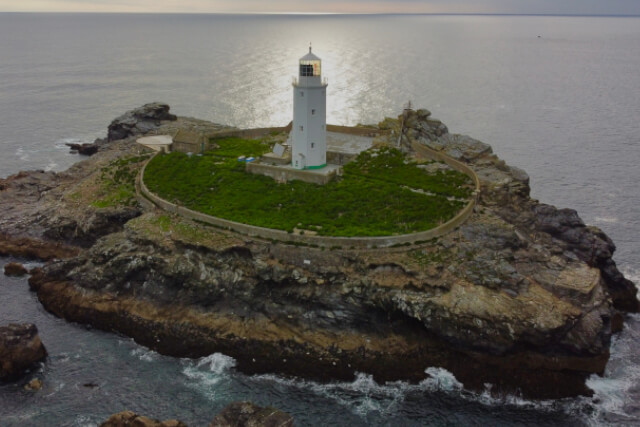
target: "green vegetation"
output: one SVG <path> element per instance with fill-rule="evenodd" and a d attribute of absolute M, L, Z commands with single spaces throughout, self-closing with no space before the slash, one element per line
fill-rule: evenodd
<path fill-rule="evenodd" d="M 175 153 L 157 155 L 146 167 L 145 182 L 149 189 L 164 198 L 194 210 L 230 220 L 263 227 L 285 230 L 291 233 L 296 229 L 313 231 L 320 235 L 343 236 L 375 236 L 410 233 L 429 229 L 452 218 L 466 203 L 460 199 L 470 195 L 470 179 L 463 174 L 449 171 L 430 174 L 405 158 L 397 149 L 386 149 L 364 152 L 355 161 L 344 168 L 344 176 L 323 186 L 297 181 L 279 185 L 271 178 L 245 173 L 245 163 L 236 161 L 239 155 L 257 156 L 269 150 L 269 146 L 261 141 L 236 138 L 223 138 L 215 141 L 219 148 L 200 156 Z"/>
<path fill-rule="evenodd" d="M 384 181 L 431 193 L 465 199 L 471 195 L 470 181 L 466 175 L 452 170 L 440 171 L 430 174 L 417 167 L 417 163 L 408 159 L 399 150 L 391 148 L 382 148 L 378 150 L 362 152 L 354 161 L 344 166 L 345 174 L 359 175 L 372 179 Z"/>
<path fill-rule="evenodd" d="M 102 208 L 120 206 L 132 206 L 136 204 L 135 195 L 135 178 L 141 162 L 148 159 L 149 155 L 142 155 L 114 160 L 100 171 L 100 188 L 97 195 L 98 198 L 91 203 L 91 205 L 98 208 Z"/>
<path fill-rule="evenodd" d="M 204 246 L 221 250 L 240 243 L 236 238 L 219 232 L 211 227 L 197 224 L 175 215 L 166 214 L 158 214 L 149 212 L 128 222 L 126 227 L 140 235 L 153 240 L 161 240 L 168 239 L 185 244 Z"/>
<path fill-rule="evenodd" d="M 243 155 L 250 157 L 250 156 L 257 157 L 271 150 L 269 145 L 259 140 L 249 140 L 236 137 L 225 137 L 223 138 L 215 138 L 210 141 L 214 143 L 219 147 L 212 153 L 219 157 L 236 158 Z"/>

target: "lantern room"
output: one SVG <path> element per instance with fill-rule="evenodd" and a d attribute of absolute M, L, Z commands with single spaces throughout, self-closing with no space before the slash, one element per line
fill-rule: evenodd
<path fill-rule="evenodd" d="M 309 49 L 309 53 L 300 59 L 300 67 L 299 76 L 304 77 L 321 76 L 321 60 L 311 52 L 311 46 Z"/>

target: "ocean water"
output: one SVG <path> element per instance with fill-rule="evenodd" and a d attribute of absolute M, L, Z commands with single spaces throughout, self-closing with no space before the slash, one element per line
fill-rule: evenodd
<path fill-rule="evenodd" d="M 547 203 L 576 209 L 586 223 L 599 226 L 618 244 L 615 260 L 628 278 L 640 282 L 640 186 L 640 18 L 495 16 L 335 16 L 0 14 L 0 178 L 25 169 L 63 170 L 79 159 L 68 152 L 65 142 L 90 142 L 105 135 L 108 122 L 129 109 L 154 100 L 169 103 L 174 113 L 244 127 L 283 125 L 291 121 L 291 82 L 298 58 L 307 52 L 309 41 L 323 61 L 323 75 L 329 79 L 327 106 L 329 123 L 349 125 L 374 122 L 398 114 L 409 99 L 415 107 L 426 107 L 447 124 L 451 132 L 468 134 L 492 145 L 499 156 L 530 173 L 533 197 Z M 62 321 L 44 311 L 24 280 L 0 276 L 0 323 L 36 322 L 50 355 L 45 365 L 32 374 L 43 379 L 44 389 L 35 394 L 22 391 L 22 383 L 0 385 L 0 425 L 95 426 L 112 413 L 127 409 L 162 418 L 178 418 L 192 425 L 206 425 L 227 402 L 247 399 L 291 412 L 299 425 L 632 425 L 640 424 L 640 316 L 628 315 L 625 330 L 615 338 L 606 374 L 588 380 L 596 396 L 555 401 L 529 401 L 516 396 L 493 397 L 467 392 L 451 374 L 436 367 L 429 368 L 435 379 L 416 385 L 402 383 L 380 384 L 360 373 L 350 383 L 323 384 L 274 376 L 246 376 L 234 371 L 234 360 L 218 353 L 199 360 L 179 360 L 158 355 L 125 338 Z M 12 259 L 0 257 L 0 267 Z"/>

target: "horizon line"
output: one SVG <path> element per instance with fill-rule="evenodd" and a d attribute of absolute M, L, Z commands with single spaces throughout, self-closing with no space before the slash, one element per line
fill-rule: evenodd
<path fill-rule="evenodd" d="M 497 13 L 451 12 L 159 12 L 137 11 L 129 12 L 117 11 L 113 12 L 105 11 L 4 11 L 0 10 L 0 14 L 81 14 L 104 15 L 269 15 L 292 16 L 320 16 L 324 15 L 335 16 L 355 16 L 359 15 L 370 16 L 386 16 L 390 15 L 413 16 L 523 16 L 556 17 L 640 17 L 640 14 L 594 14 L 572 13 Z"/>

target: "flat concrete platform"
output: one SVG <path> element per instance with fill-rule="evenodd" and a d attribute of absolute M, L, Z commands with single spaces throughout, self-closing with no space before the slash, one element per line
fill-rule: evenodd
<path fill-rule="evenodd" d="M 174 139 L 169 135 L 155 135 L 151 136 L 142 137 L 137 139 L 137 143 L 152 149 L 156 151 L 162 151 L 169 152 Z"/>
<path fill-rule="evenodd" d="M 357 154 L 370 148 L 373 146 L 374 138 L 365 136 L 352 135 L 344 133 L 331 132 L 327 132 L 327 151 L 350 154 Z"/>
<path fill-rule="evenodd" d="M 296 180 L 323 185 L 331 181 L 337 175 L 341 175 L 342 171 L 342 166 L 330 164 L 320 169 L 308 169 L 302 170 L 293 168 L 291 165 L 274 165 L 257 162 L 247 163 L 246 170 L 250 173 L 264 175 L 272 178 L 278 182 L 286 182 Z"/>

